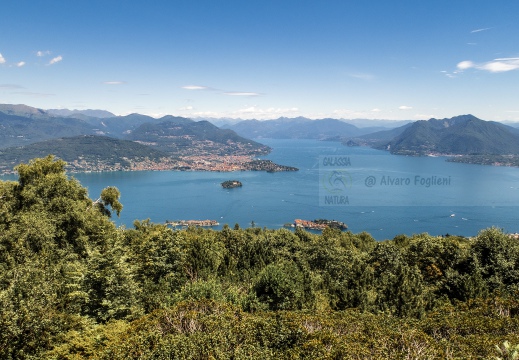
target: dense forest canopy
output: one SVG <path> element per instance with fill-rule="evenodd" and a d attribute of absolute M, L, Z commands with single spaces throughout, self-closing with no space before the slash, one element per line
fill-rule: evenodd
<path fill-rule="evenodd" d="M 385 242 L 377 242 L 367 233 L 355 234 L 327 228 L 319 235 L 298 230 L 225 227 L 220 231 L 192 228 L 176 230 L 146 220 L 136 221 L 131 229 L 116 226 L 109 217 L 122 211 L 118 189 L 109 186 L 93 201 L 78 181 L 66 175 L 64 162 L 50 156 L 17 166 L 18 181 L 0 181 L 0 359 L 81 359 L 85 358 L 114 359 L 141 358 L 210 359 L 355 358 L 359 359 L 444 358 L 511 358 L 519 341 L 519 242 L 496 228 L 482 230 L 476 238 L 437 237 L 426 234 L 401 235 Z"/>

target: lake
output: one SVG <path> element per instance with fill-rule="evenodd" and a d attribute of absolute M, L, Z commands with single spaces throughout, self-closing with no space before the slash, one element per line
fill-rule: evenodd
<path fill-rule="evenodd" d="M 345 222 L 353 232 L 367 231 L 379 241 L 404 233 L 409 234 L 427 232 L 434 235 L 448 234 L 470 236 L 476 235 L 483 228 L 496 226 L 508 232 L 519 232 L 517 219 L 519 212 L 519 169 L 514 168 L 472 165 L 446 162 L 444 157 L 411 157 L 391 155 L 385 152 L 363 147 L 347 147 L 335 142 L 325 142 L 310 140 L 283 140 L 261 139 L 257 140 L 273 148 L 272 153 L 264 157 L 280 164 L 298 167 L 301 171 L 272 173 L 260 172 L 235 172 L 229 173 L 161 171 L 72 174 L 88 189 L 91 198 L 97 198 L 103 187 L 116 186 L 121 192 L 121 198 L 124 208 L 119 219 L 114 219 L 118 224 L 130 227 L 135 219 L 147 219 L 162 223 L 168 220 L 214 219 L 221 223 L 220 228 L 225 224 L 249 227 L 253 221 L 258 227 L 279 228 L 297 218 L 311 220 L 321 218 Z M 222 189 L 220 182 L 237 179 L 244 183 L 242 188 Z"/>

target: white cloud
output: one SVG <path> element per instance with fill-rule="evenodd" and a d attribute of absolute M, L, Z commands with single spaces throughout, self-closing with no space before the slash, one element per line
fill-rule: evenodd
<path fill-rule="evenodd" d="M 197 112 L 193 113 L 194 116 L 205 117 L 220 117 L 222 116 L 220 113 L 211 111 L 200 111 L 202 112 Z"/>
<path fill-rule="evenodd" d="M 197 91 L 201 90 L 216 91 L 220 92 L 225 95 L 234 96 L 238 96 L 251 97 L 258 96 L 262 95 L 260 93 L 252 92 L 243 92 L 227 91 L 206 86 L 198 85 L 186 85 L 181 87 L 182 89 L 189 90 Z"/>
<path fill-rule="evenodd" d="M 180 111 L 188 111 L 193 110 L 193 106 L 187 106 L 179 108 Z"/>
<path fill-rule="evenodd" d="M 463 61 L 459 63 L 458 62 L 457 67 L 458 69 L 463 70 L 474 67 L 476 65 L 471 61 Z"/>
<path fill-rule="evenodd" d="M 103 84 L 110 85 L 119 85 L 127 83 L 124 81 L 106 81 L 104 82 L 103 83 Z"/>
<path fill-rule="evenodd" d="M 145 113 L 143 114 L 157 119 L 163 117 L 167 115 L 170 115 L 162 112 L 160 112 L 156 113 L 152 112 L 150 113 Z"/>
<path fill-rule="evenodd" d="M 26 63 L 23 61 L 21 61 L 17 63 L 16 66 L 19 67 L 23 67 Z"/>
<path fill-rule="evenodd" d="M 492 29 L 492 27 L 487 27 L 489 28 L 483 28 L 472 30 L 471 33 L 476 33 Z"/>
<path fill-rule="evenodd" d="M 36 56 L 41 57 L 48 55 L 52 54 L 51 53 L 51 52 L 47 50 L 48 51 L 38 51 L 36 52 Z"/>
<path fill-rule="evenodd" d="M 428 120 L 436 117 L 435 115 L 425 114 L 415 114 L 415 119 L 424 120 Z"/>
<path fill-rule="evenodd" d="M 63 59 L 61 55 L 56 57 L 55 57 L 49 61 L 48 65 L 52 65 L 62 61 Z"/>
<path fill-rule="evenodd" d="M 412 109 L 412 107 L 404 105 L 403 105 L 399 107 L 399 110 L 408 110 Z"/>
<path fill-rule="evenodd" d="M 4 57 L 3 57 L 1 53 L 0 54 L 0 64 L 4 64 L 6 61 Z"/>
<path fill-rule="evenodd" d="M 210 89 L 210 88 L 206 86 L 192 85 L 188 85 L 180 87 L 187 90 L 206 90 Z"/>
<path fill-rule="evenodd" d="M 478 68 L 492 72 L 504 72 L 519 69 L 519 58 L 502 58 L 500 59 L 496 59 L 490 62 L 485 63 Z"/>
<path fill-rule="evenodd" d="M 233 118 L 240 117 L 245 117 L 259 119 L 272 119 L 277 118 L 281 116 L 300 116 L 299 108 L 295 107 L 289 108 L 276 108 L 272 107 L 268 108 L 260 108 L 255 105 L 252 105 L 232 112 L 229 116 Z"/>
<path fill-rule="evenodd" d="M 471 61 L 463 61 L 457 64 L 457 68 L 462 71 L 471 68 L 487 71 L 493 73 L 505 72 L 519 69 L 519 58 L 498 58 L 491 61 L 485 63 L 479 64 L 474 63 Z"/>
<path fill-rule="evenodd" d="M 362 110 L 340 109 L 334 109 L 331 113 L 327 113 L 319 114 L 318 116 L 314 116 L 314 118 L 325 117 L 340 118 L 344 119 L 365 118 L 372 118 L 375 116 L 379 117 L 382 110 L 378 108 L 375 108 L 370 110 Z"/>
<path fill-rule="evenodd" d="M 261 94 L 254 92 L 224 92 L 225 95 L 234 96 L 246 96 L 251 97 L 258 96 Z"/>
<path fill-rule="evenodd" d="M 296 107 L 288 108 L 276 108 L 270 107 L 272 108 L 262 109 L 258 108 L 255 106 L 252 106 L 245 108 L 235 111 L 235 113 L 246 113 L 267 114 L 281 114 L 294 113 L 299 111 L 300 110 Z"/>

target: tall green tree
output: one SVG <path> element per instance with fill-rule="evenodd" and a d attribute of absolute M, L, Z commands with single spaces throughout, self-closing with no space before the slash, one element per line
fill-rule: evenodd
<path fill-rule="evenodd" d="M 108 217 L 106 213 L 93 206 L 94 202 L 88 197 L 86 189 L 76 180 L 67 176 L 64 162 L 51 156 L 17 166 L 18 181 L 0 183 L 0 344 L 9 344 L 0 346 L 0 358 L 17 358 L 32 355 L 49 346 L 60 333 L 85 323 L 82 319 L 100 321 L 130 317 L 141 312 L 133 307 L 135 284 L 130 273 L 125 267 L 124 256 L 120 250 L 121 232 Z M 118 189 L 112 188 L 103 194 L 105 204 L 120 212 Z"/>

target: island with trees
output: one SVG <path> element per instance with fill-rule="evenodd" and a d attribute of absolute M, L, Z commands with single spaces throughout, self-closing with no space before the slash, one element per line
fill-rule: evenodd
<path fill-rule="evenodd" d="M 306 229 L 313 230 L 323 230 L 329 228 L 341 230 L 345 230 L 348 228 L 346 224 L 342 222 L 334 220 L 321 219 L 317 219 L 312 221 L 308 220 L 296 219 L 293 224 L 290 225 L 293 227 Z"/>
<path fill-rule="evenodd" d="M 240 181 L 236 180 L 229 180 L 222 182 L 221 185 L 223 188 L 228 189 L 240 187 L 242 187 L 243 184 Z"/>
<path fill-rule="evenodd" d="M 17 181 L 0 181 L 0 359 L 7 359 L 315 359 L 513 359 L 519 343 L 519 245 L 516 237 L 497 228 L 482 229 L 475 237 L 419 235 L 404 235 L 378 242 L 366 232 L 354 233 L 328 227 L 317 235 L 301 229 L 234 228 L 224 225 L 222 230 L 191 227 L 176 229 L 146 220 L 136 220 L 131 228 L 120 227 L 110 218 L 124 211 L 117 188 L 107 186 L 96 200 L 90 199 L 85 188 L 65 172 L 65 163 L 50 156 L 19 165 Z"/>

